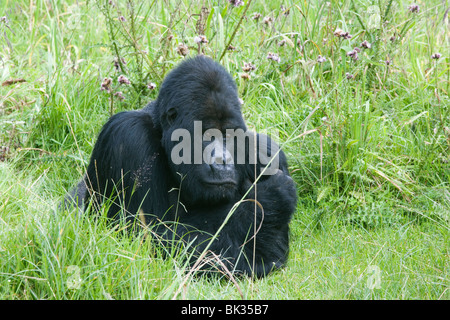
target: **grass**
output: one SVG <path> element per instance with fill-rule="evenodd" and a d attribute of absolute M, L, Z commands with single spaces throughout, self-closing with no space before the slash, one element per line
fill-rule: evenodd
<path fill-rule="evenodd" d="M 450 140 L 450 50 L 448 1 L 418 1 L 420 12 L 411 12 L 409 1 L 250 1 L 239 7 L 233 7 L 226 1 L 204 1 L 204 10 L 198 2 L 184 0 L 139 2 L 135 1 L 116 1 L 113 7 L 106 1 L 7 1 L 0 3 L 0 42 L 0 136 L 0 298 L 9 299 L 241 299 L 449 299 Z M 261 280 L 240 279 L 236 282 L 187 278 L 181 260 L 173 257 L 162 259 L 155 248 L 141 238 L 124 236 L 120 229 L 109 229 L 102 219 L 54 212 L 62 196 L 82 175 L 99 130 L 111 113 L 139 108 L 155 97 L 164 75 L 184 58 L 179 53 L 181 44 L 188 46 L 191 56 L 201 52 L 221 61 L 236 80 L 243 104 L 243 113 L 251 129 L 270 133 L 278 138 L 288 156 L 291 172 L 297 184 L 299 199 L 298 209 L 291 224 L 291 252 L 287 267 Z M 112 78 L 111 92 L 99 90 L 103 79 Z M 131 85 L 120 85 L 116 79 L 121 73 L 131 80 Z M 193 39 L 200 34 L 208 38 L 208 44 L 196 44 Z M 350 40 L 333 34 L 338 28 L 351 34 Z M 347 54 L 355 47 L 361 48 L 357 61 Z M 257 69 L 244 72 L 244 62 L 251 62 Z M 280 61 L 266 59 L 269 53 L 278 54 Z M 360 47 L 365 39 L 371 44 L 370 50 Z M 436 52 L 443 54 L 438 60 L 430 57 Z M 255 12 L 261 13 L 259 20 L 252 19 Z M 321 63 L 317 61 L 319 54 L 327 59 Z M 156 83 L 156 89 L 148 89 L 150 83 Z"/>

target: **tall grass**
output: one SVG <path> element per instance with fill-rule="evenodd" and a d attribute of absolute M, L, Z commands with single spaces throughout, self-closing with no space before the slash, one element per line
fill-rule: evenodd
<path fill-rule="evenodd" d="M 21 1 L 3 1 L 0 5 L 0 58 L 0 122 L 0 297 L 10 299 L 211 298 L 254 298 L 449 299 L 449 293 L 449 223 L 450 72 L 449 1 L 418 1 L 419 12 L 412 12 L 409 1 L 245 1 L 244 6 L 234 7 L 227 1 L 108 1 Z M 235 78 L 243 103 L 243 112 L 250 128 L 258 131 L 275 132 L 288 157 L 300 200 L 292 225 L 292 245 L 288 267 L 263 280 L 240 279 L 237 283 L 186 278 L 181 260 L 161 258 L 152 246 L 140 237 L 130 238 L 92 217 L 55 214 L 54 210 L 61 197 L 83 174 L 98 131 L 110 114 L 123 110 L 139 109 L 155 97 L 165 74 L 184 58 L 185 49 L 192 55 L 202 53 L 220 61 Z M 113 80 L 109 90 L 100 90 L 105 77 Z M 203 34 L 209 42 L 201 44 L 193 40 Z M 118 83 L 120 74 L 129 79 L 130 85 Z M 255 70 L 244 71 L 244 62 L 255 65 Z M 280 61 L 268 59 L 269 53 L 279 55 Z M 350 52 L 359 47 L 358 60 Z M 439 59 L 431 58 L 437 51 L 442 55 Z M 361 45 L 366 39 L 370 48 Z"/>

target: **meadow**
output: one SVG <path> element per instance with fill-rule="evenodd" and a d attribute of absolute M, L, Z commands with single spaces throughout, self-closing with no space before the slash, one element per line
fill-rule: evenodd
<path fill-rule="evenodd" d="M 287 0 L 262 1 L 114 0 L 4 0 L 0 1 L 0 221 L 0 299 L 446 299 L 450 299 L 450 1 L 358 0 L 325 1 Z M 291 248 L 287 266 L 263 279 L 207 279 L 192 277 L 176 255 L 163 259 L 149 241 L 140 236 L 124 236 L 122 229 L 111 229 L 103 219 L 55 211 L 63 196 L 83 175 L 99 130 L 112 113 L 141 108 L 156 97 L 163 77 L 183 59 L 203 53 L 220 62 L 235 78 L 243 104 L 242 111 L 250 129 L 273 135 L 287 154 L 299 197 L 298 207 L 291 223 Z M 105 79 L 111 79 L 111 90 L 102 90 Z M 125 75 L 131 83 L 119 84 L 118 76 Z"/>

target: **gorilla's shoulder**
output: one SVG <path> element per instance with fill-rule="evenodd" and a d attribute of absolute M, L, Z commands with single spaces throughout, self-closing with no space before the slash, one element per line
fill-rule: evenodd
<path fill-rule="evenodd" d="M 160 136 L 160 132 L 155 125 L 150 110 L 150 104 L 140 110 L 124 111 L 120 112 L 112 116 L 103 127 L 101 135 L 108 135 L 121 136 L 122 140 L 127 138 L 133 140 L 142 135 L 151 135 L 155 137 Z"/>
<path fill-rule="evenodd" d="M 152 101 L 150 102 L 143 108 L 139 110 L 137 110 L 145 113 L 152 114 L 152 113 L 154 110 L 156 103 L 155 105 L 155 101 Z"/>

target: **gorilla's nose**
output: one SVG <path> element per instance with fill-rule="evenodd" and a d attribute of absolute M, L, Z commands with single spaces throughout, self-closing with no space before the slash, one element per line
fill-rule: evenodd
<path fill-rule="evenodd" d="M 232 170 L 234 166 L 233 165 L 233 158 L 232 158 L 230 153 L 225 149 L 225 151 L 223 152 L 215 153 L 211 156 L 211 160 L 209 163 L 210 166 L 213 171 L 224 170 Z"/>
<path fill-rule="evenodd" d="M 204 159 L 205 163 L 209 164 L 214 171 L 219 170 L 229 170 L 233 169 L 233 158 L 231 154 L 227 149 L 223 143 L 218 142 L 214 141 L 215 142 L 211 143 L 205 151 L 210 150 L 204 154 Z"/>

